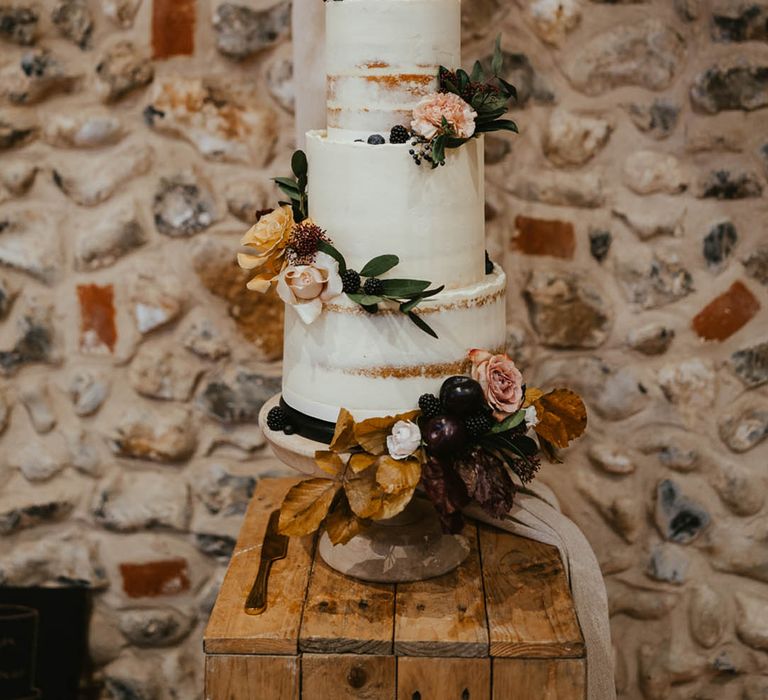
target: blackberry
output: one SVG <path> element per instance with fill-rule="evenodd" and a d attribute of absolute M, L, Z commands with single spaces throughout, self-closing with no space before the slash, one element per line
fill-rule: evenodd
<path fill-rule="evenodd" d="M 441 410 L 441 404 L 438 398 L 432 394 L 423 394 L 419 399 L 418 404 L 424 418 L 428 419 L 437 416 Z"/>
<path fill-rule="evenodd" d="M 487 412 L 482 412 L 466 418 L 465 425 L 467 430 L 471 437 L 475 438 L 479 438 L 488 432 L 493 427 L 494 422 L 491 416 Z"/>
<path fill-rule="evenodd" d="M 368 144 L 375 145 L 381 145 L 386 143 L 384 137 L 378 134 L 374 134 L 369 136 L 367 140 Z"/>
<path fill-rule="evenodd" d="M 283 431 L 287 424 L 288 418 L 284 410 L 279 406 L 275 406 L 268 412 L 267 419 L 267 425 L 270 430 L 277 431 Z"/>
<path fill-rule="evenodd" d="M 494 265 L 490 258 L 487 249 L 485 252 L 485 275 L 492 274 L 494 269 Z"/>
<path fill-rule="evenodd" d="M 384 287 L 383 283 L 380 279 L 376 278 L 368 278 L 365 283 L 363 287 L 365 294 L 374 296 L 378 296 L 382 294 Z"/>
<path fill-rule="evenodd" d="M 361 284 L 361 279 L 359 273 L 354 270 L 348 269 L 341 276 L 343 284 L 343 292 L 349 294 L 357 293 L 359 291 Z"/>
<path fill-rule="evenodd" d="M 410 134 L 404 126 L 400 125 L 396 125 L 391 129 L 390 136 L 390 143 L 395 144 L 400 144 L 407 143 L 410 138 Z"/>

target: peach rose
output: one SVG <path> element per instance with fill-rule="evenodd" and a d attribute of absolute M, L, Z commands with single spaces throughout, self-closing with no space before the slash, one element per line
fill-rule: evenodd
<path fill-rule="evenodd" d="M 460 138 L 470 138 L 474 133 L 477 114 L 470 105 L 454 93 L 434 93 L 423 98 L 416 106 L 413 111 L 413 118 L 411 124 L 413 131 L 429 140 L 435 137 L 442 126 L 443 117 L 453 129 L 454 135 Z"/>
<path fill-rule="evenodd" d="M 472 364 L 471 376 L 481 384 L 487 401 L 495 410 L 493 415 L 500 420 L 520 409 L 524 396 L 524 382 L 521 374 L 510 357 L 505 354 L 494 355 L 484 350 L 474 349 L 469 352 L 469 357 Z"/>
<path fill-rule="evenodd" d="M 321 314 L 323 302 L 329 301 L 343 292 L 343 283 L 339 274 L 338 262 L 325 253 L 318 252 L 314 263 L 307 265 L 298 265 L 288 266 L 281 271 L 277 278 L 277 293 L 282 300 L 294 307 L 302 321 L 307 324 L 311 323 Z"/>
<path fill-rule="evenodd" d="M 291 206 L 282 206 L 261 218 L 241 239 L 241 245 L 254 249 L 255 254 L 239 253 L 237 257 L 239 266 L 246 270 L 257 270 L 257 275 L 247 283 L 247 287 L 253 291 L 266 292 L 275 276 L 280 270 L 286 246 L 291 234 L 294 222 Z"/>

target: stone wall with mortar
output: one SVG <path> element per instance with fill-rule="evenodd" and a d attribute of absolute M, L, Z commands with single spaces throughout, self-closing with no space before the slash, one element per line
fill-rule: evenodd
<path fill-rule="evenodd" d="M 0 585 L 88 585 L 97 591 L 90 648 L 105 698 L 188 699 L 201 694 L 200 636 L 255 480 L 282 469 L 267 453 L 254 422 L 260 404 L 279 386 L 282 308 L 274 299 L 248 294 L 231 257 L 240 233 L 275 196 L 268 177 L 286 172 L 292 147 L 289 5 L 265 0 L 0 0 L 0 429 Z M 585 394 L 590 408 L 590 433 L 568 456 L 568 464 L 544 469 L 568 511 L 594 542 L 609 588 L 620 698 L 756 699 L 768 697 L 768 520 L 765 507 L 768 418 L 768 205 L 768 8 L 763 1 L 464 0 L 465 63 L 487 56 L 500 26 L 504 35 L 506 77 L 518 86 L 521 136 L 488 138 L 488 248 L 509 272 L 509 349 L 536 384 L 567 383 Z"/>

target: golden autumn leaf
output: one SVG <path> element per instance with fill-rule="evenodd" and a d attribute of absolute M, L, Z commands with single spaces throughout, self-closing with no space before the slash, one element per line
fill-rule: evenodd
<path fill-rule="evenodd" d="M 377 455 L 383 455 L 386 451 L 386 438 L 391 432 L 393 426 L 400 420 L 413 420 L 419 413 L 418 409 L 407 413 L 394 416 L 378 417 L 365 420 L 355 424 L 354 429 L 355 438 L 360 446 L 367 452 Z"/>
<path fill-rule="evenodd" d="M 346 497 L 342 497 L 326 519 L 325 524 L 325 528 L 331 541 L 334 545 L 341 544 L 345 544 L 362 531 L 366 525 L 365 521 L 358 518 L 352 511 Z"/>
<path fill-rule="evenodd" d="M 543 391 L 535 387 L 526 387 L 525 397 L 523 403 L 522 408 L 526 408 L 533 404 L 540 398 L 544 395 Z"/>
<path fill-rule="evenodd" d="M 587 417 L 586 408 L 581 398 L 573 392 L 567 389 L 556 389 L 538 398 L 535 405 L 539 422 L 534 429 L 539 436 L 558 448 L 566 448 L 569 442 L 583 434 L 587 424 Z"/>
<path fill-rule="evenodd" d="M 378 514 L 376 519 L 389 519 L 399 514 L 406 508 L 413 498 L 415 491 L 415 487 L 406 489 L 396 494 L 386 495 L 382 501 L 382 506 Z"/>
<path fill-rule="evenodd" d="M 339 455 L 330 451 L 315 451 L 315 464 L 323 471 L 334 477 L 340 477 L 342 474 L 345 466 L 343 461 Z"/>
<path fill-rule="evenodd" d="M 367 453 L 356 453 L 351 456 L 348 463 L 350 469 L 356 474 L 365 470 L 374 464 L 378 460 L 377 456 L 371 454 Z"/>
<path fill-rule="evenodd" d="M 376 518 L 383 506 L 384 492 L 376 482 L 374 470 L 370 469 L 345 479 L 344 488 L 351 510 L 361 519 Z"/>
<path fill-rule="evenodd" d="M 414 457 L 403 460 L 396 460 L 388 456 L 382 456 L 378 461 L 376 471 L 376 481 L 387 495 L 398 494 L 407 489 L 414 489 L 421 478 L 421 465 L 419 460 Z"/>
<path fill-rule="evenodd" d="M 334 433 L 329 449 L 334 452 L 345 452 L 357 444 L 355 436 L 355 422 L 350 412 L 346 408 L 341 408 L 337 420 Z"/>
<path fill-rule="evenodd" d="M 317 530 L 328 512 L 336 493 L 342 487 L 340 482 L 322 478 L 315 478 L 300 482 L 291 488 L 286 495 L 280 510 L 279 533 L 292 536 L 301 536 L 309 534 Z"/>

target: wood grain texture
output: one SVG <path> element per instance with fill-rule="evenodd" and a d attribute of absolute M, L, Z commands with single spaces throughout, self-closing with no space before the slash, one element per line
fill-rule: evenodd
<path fill-rule="evenodd" d="M 308 586 L 299 639 L 300 651 L 318 653 L 393 654 L 394 585 L 361 582 L 345 576 L 328 567 L 318 555 L 314 562 Z"/>
<path fill-rule="evenodd" d="M 491 696 L 491 659 L 436 658 L 418 657 L 399 657 L 397 669 L 397 698 L 401 700 L 411 700 L 417 698 L 421 700 L 488 700 Z M 518 700 L 517 696 L 511 695 L 506 697 Z"/>
<path fill-rule="evenodd" d="M 574 700 L 586 700 L 586 659 L 493 659 L 493 691 L 492 700 Z"/>
<path fill-rule="evenodd" d="M 210 655 L 206 657 L 205 676 L 205 700 L 252 700 L 256 698 L 268 698 L 276 700 L 299 700 L 299 657 L 282 656 Z"/>
<path fill-rule="evenodd" d="M 585 653 L 585 647 L 561 559 L 556 548 L 485 526 L 480 526 L 480 545 L 490 640 L 490 653 L 492 657 L 563 658 L 582 657 Z"/>
<path fill-rule="evenodd" d="M 390 700 L 394 700 L 396 689 L 396 661 L 394 656 L 352 655 L 334 655 L 303 654 L 302 659 L 302 700 Z"/>
<path fill-rule="evenodd" d="M 489 642 L 476 527 L 468 523 L 462 533 L 469 540 L 471 549 L 467 559 L 461 567 L 445 575 L 429 580 L 398 585 L 396 592 L 394 643 L 395 655 L 418 656 L 478 657 L 487 656 L 489 652 Z"/>
<path fill-rule="evenodd" d="M 284 495 L 296 479 L 262 480 L 258 486 L 245 517 L 239 539 L 206 629 L 204 639 L 204 652 L 212 654 L 297 654 L 301 617 L 313 552 L 313 538 L 290 538 L 287 558 L 273 563 L 268 584 L 268 607 L 261 615 L 249 615 L 244 612 L 244 604 L 258 570 L 262 542 L 270 512 L 280 504 Z"/>

